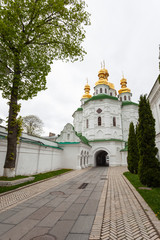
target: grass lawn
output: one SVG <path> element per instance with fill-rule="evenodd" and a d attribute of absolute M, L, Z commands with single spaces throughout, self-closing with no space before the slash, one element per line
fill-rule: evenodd
<path fill-rule="evenodd" d="M 149 190 L 139 189 L 139 187 L 144 187 L 146 186 L 142 185 L 138 177 L 138 175 L 130 173 L 131 172 L 125 172 L 124 175 L 131 183 L 136 189 L 147 203 L 154 212 L 160 221 L 160 188 L 152 188 L 152 190 Z"/>
<path fill-rule="evenodd" d="M 5 187 L 1 186 L 0 187 L 0 193 L 3 193 L 11 190 L 16 189 L 23 186 L 28 185 L 35 182 L 50 178 L 64 173 L 73 170 L 71 169 L 62 169 L 58 170 L 45 173 L 35 175 L 31 175 L 35 177 L 36 178 L 32 181 L 24 183 L 18 185 Z M 11 180 L 11 181 L 26 177 L 28 176 L 17 176 L 14 178 L 8 178 L 8 179 L 5 177 L 0 177 L 0 180 Z"/>

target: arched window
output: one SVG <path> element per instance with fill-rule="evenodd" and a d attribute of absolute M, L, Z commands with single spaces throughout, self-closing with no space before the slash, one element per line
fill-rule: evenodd
<path fill-rule="evenodd" d="M 102 88 L 100 88 L 100 93 L 102 93 Z"/>
<path fill-rule="evenodd" d="M 96 90 L 96 94 L 98 94 L 98 90 Z"/>
<path fill-rule="evenodd" d="M 124 96 L 124 100 L 126 100 L 126 96 Z"/>
<path fill-rule="evenodd" d="M 128 96 L 128 100 L 130 101 L 130 96 Z"/>
<path fill-rule="evenodd" d="M 122 101 L 122 97 L 120 97 L 120 101 Z"/>
<path fill-rule="evenodd" d="M 98 126 L 101 126 L 101 117 L 98 117 Z"/>
<path fill-rule="evenodd" d="M 110 96 L 112 96 L 112 92 L 110 92 Z"/>
<path fill-rule="evenodd" d="M 86 128 L 88 128 L 89 122 L 87 118 L 86 121 Z"/>
<path fill-rule="evenodd" d="M 105 93 L 107 93 L 107 89 L 105 87 Z"/>
<path fill-rule="evenodd" d="M 116 117 L 113 117 L 113 126 L 116 126 Z"/>

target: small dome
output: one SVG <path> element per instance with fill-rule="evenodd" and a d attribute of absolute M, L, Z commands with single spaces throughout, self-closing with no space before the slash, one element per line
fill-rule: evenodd
<path fill-rule="evenodd" d="M 81 97 L 84 98 L 91 98 L 93 96 L 91 95 L 90 94 L 90 87 L 88 83 L 87 83 L 84 88 L 85 92 L 85 94 Z"/>
<path fill-rule="evenodd" d="M 119 94 L 126 92 L 130 92 L 129 93 L 132 91 L 128 88 L 127 87 L 127 80 L 123 77 L 120 81 L 121 89 L 117 92 L 119 92 Z"/>

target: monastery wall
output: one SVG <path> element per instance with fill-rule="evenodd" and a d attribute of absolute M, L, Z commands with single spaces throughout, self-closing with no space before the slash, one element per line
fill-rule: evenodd
<path fill-rule="evenodd" d="M 15 169 L 16 175 L 28 175 L 37 174 L 39 173 L 51 171 L 57 169 L 62 168 L 61 153 L 63 150 L 56 148 L 55 148 L 28 143 L 21 142 L 18 146 L 17 149 L 17 154 L 16 165 Z M 3 170 L 5 159 L 7 147 L 7 140 L 5 139 L 0 139 L 0 176 L 3 176 Z"/>

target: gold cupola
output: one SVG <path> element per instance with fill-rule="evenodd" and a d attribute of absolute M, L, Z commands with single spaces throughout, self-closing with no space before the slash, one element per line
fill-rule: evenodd
<path fill-rule="evenodd" d="M 127 87 L 127 81 L 124 77 L 124 75 L 120 82 L 121 88 L 118 92 L 120 93 L 118 94 L 125 93 L 129 93 L 132 91 L 128 88 Z"/>
<path fill-rule="evenodd" d="M 104 69 L 100 69 L 100 71 L 98 73 L 99 80 L 95 83 L 96 86 L 102 84 L 108 85 L 108 78 L 109 74 L 107 70 L 108 69 L 102 68 Z"/>
<path fill-rule="evenodd" d="M 87 83 L 84 88 L 85 92 L 85 94 L 81 97 L 84 98 L 91 98 L 93 96 L 91 95 L 90 94 L 90 86 L 88 85 L 88 81 L 87 79 Z"/>
<path fill-rule="evenodd" d="M 114 84 L 109 82 L 108 83 L 108 78 L 109 74 L 106 68 L 104 67 L 103 69 L 102 67 L 98 73 L 99 80 L 95 83 L 95 86 L 102 84 L 107 85 L 112 89 L 116 89 L 114 88 Z"/>

